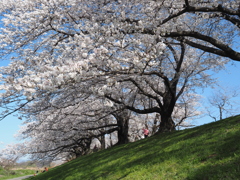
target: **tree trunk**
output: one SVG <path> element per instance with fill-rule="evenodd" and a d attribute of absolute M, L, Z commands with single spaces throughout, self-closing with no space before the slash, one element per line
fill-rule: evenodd
<path fill-rule="evenodd" d="M 222 107 L 219 107 L 220 116 L 220 120 L 222 120 Z"/>
<path fill-rule="evenodd" d="M 122 125 L 124 126 L 119 126 L 118 135 L 118 143 L 116 144 L 125 144 L 129 142 L 128 135 L 128 123 L 126 124 Z"/>
<path fill-rule="evenodd" d="M 159 128 L 158 132 L 162 133 L 165 132 L 170 132 L 176 130 L 176 127 L 174 122 L 172 118 L 172 113 L 174 109 L 177 100 L 176 98 L 176 94 L 177 84 L 179 77 L 178 77 L 170 83 L 169 82 L 165 82 L 166 88 L 166 90 L 163 97 L 163 105 L 160 112 L 159 113 L 161 116 L 160 128 Z"/>
<path fill-rule="evenodd" d="M 170 132 L 176 130 L 174 121 L 173 121 L 171 117 L 170 117 L 164 116 L 166 117 L 161 117 L 160 127 L 158 131 L 160 133 L 166 132 Z"/>
<path fill-rule="evenodd" d="M 99 140 L 101 144 L 101 148 L 102 150 L 105 149 L 106 142 L 105 141 L 105 135 L 104 135 L 100 137 Z"/>
<path fill-rule="evenodd" d="M 128 120 L 127 120 L 123 118 L 124 120 L 119 121 L 118 124 L 119 129 L 117 133 L 118 133 L 118 143 L 116 144 L 124 144 L 129 142 L 128 135 L 129 126 L 128 125 Z"/>
<path fill-rule="evenodd" d="M 154 134 L 158 131 L 159 125 L 157 125 L 159 121 L 160 123 L 160 115 L 158 114 L 156 114 L 153 125 L 152 130 L 152 134 Z"/>
<path fill-rule="evenodd" d="M 114 113 L 113 115 L 116 119 L 118 126 L 118 130 L 117 132 L 118 136 L 118 140 L 117 145 L 121 144 L 125 144 L 129 142 L 128 136 L 129 126 L 129 111 L 125 110 L 123 110 L 118 113 Z"/>

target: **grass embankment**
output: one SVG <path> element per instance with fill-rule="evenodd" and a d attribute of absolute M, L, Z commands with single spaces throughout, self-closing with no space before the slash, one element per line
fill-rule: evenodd
<path fill-rule="evenodd" d="M 52 169 L 48 171 L 30 179 L 39 180 L 118 180 L 122 179 L 135 180 L 219 180 L 235 180 L 240 178 L 240 115 L 194 128 L 156 135 L 133 143 L 117 146 L 79 158 Z"/>
<path fill-rule="evenodd" d="M 0 167 L 0 180 L 5 180 L 14 178 L 28 175 L 34 174 L 35 170 L 24 169 L 14 170 L 4 170 L 4 169 Z"/>

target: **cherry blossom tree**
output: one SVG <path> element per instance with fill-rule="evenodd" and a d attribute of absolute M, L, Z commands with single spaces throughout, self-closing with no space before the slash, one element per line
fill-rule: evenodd
<path fill-rule="evenodd" d="M 185 95 L 180 98 L 174 109 L 173 115 L 172 115 L 174 120 L 175 120 L 176 127 L 179 129 L 184 128 L 193 127 L 194 125 L 194 120 L 198 118 L 199 118 L 199 116 L 203 114 L 203 111 L 201 109 L 201 104 L 199 103 L 202 98 L 201 95 L 189 93 L 191 94 L 186 93 Z"/>
<path fill-rule="evenodd" d="M 165 32 L 163 30 L 162 36 L 175 38 L 177 40 L 183 41 L 187 44 L 191 46 L 216 55 L 223 57 L 229 58 L 235 61 L 240 61 L 240 54 L 238 50 L 238 44 L 236 40 L 239 36 L 240 13 L 239 12 L 239 0 L 223 0 L 219 1 L 211 0 L 213 1 L 197 0 L 183 0 L 173 4 L 179 4 L 173 8 L 173 6 L 169 7 L 171 12 L 165 19 L 159 22 L 159 26 L 163 25 L 170 26 L 169 31 Z"/>
<path fill-rule="evenodd" d="M 7 66 L 0 69 L 1 90 L 0 101 L 0 106 L 5 109 L 0 118 L 2 119 L 12 113 L 19 112 L 19 118 L 26 118 L 26 128 L 22 132 L 23 138 L 32 138 L 26 145 L 29 153 L 34 154 L 35 158 L 53 158 L 61 156 L 74 155 L 78 156 L 87 153 L 93 138 L 99 138 L 117 131 L 119 143 L 124 143 L 128 141 L 130 122 L 135 122 L 130 118 L 131 113 L 143 115 L 153 114 L 158 116 L 159 123 L 153 122 L 153 132 L 161 132 L 172 131 L 190 115 L 177 106 L 185 99 L 184 110 L 191 112 L 189 104 L 194 104 L 187 99 L 187 94 L 191 94 L 195 88 L 206 86 L 212 79 L 205 71 L 212 69 L 220 69 L 227 62 L 223 59 L 216 61 L 214 55 L 210 55 L 204 51 L 210 52 L 214 50 L 215 54 L 236 59 L 237 55 L 229 56 L 229 47 L 224 48 L 219 42 L 214 43 L 211 38 L 219 36 L 205 27 L 210 24 L 214 26 L 212 18 L 201 18 L 189 11 L 193 15 L 189 19 L 186 9 L 193 6 L 187 1 L 179 0 L 175 1 L 169 0 L 159 2 L 155 1 L 131 0 L 127 2 L 123 1 L 75 0 L 68 1 L 58 0 L 2 0 L 0 4 L 2 26 L 0 30 L 0 45 L 2 58 L 11 58 L 11 63 Z M 203 33 L 203 35 L 196 34 L 199 40 L 189 42 L 191 39 L 175 34 L 181 30 L 185 33 L 188 29 Z M 215 45 L 218 49 L 211 47 L 209 51 L 204 48 L 193 49 L 195 43 L 199 43 L 203 47 Z M 206 44 L 202 43 L 203 38 L 210 37 Z M 185 112 L 180 116 L 173 116 L 180 112 Z M 220 26 L 212 29 L 221 30 Z M 226 42 L 231 43 L 230 37 Z"/>
<path fill-rule="evenodd" d="M 3 149 L 1 149 L 0 154 L 0 166 L 3 168 L 8 170 L 14 166 L 22 155 L 22 145 L 20 144 L 14 144 L 16 145 L 11 144 L 10 146 L 10 144 L 8 145 Z"/>
<path fill-rule="evenodd" d="M 222 120 L 224 116 L 228 115 L 233 115 L 237 113 L 238 111 L 239 102 L 238 104 L 237 101 L 233 100 L 237 97 L 238 97 L 238 93 L 236 89 L 238 89 L 239 88 L 233 89 L 232 90 L 229 86 L 228 89 L 219 87 L 221 88 L 217 90 L 212 94 L 212 95 L 208 97 L 208 104 L 213 108 L 206 107 L 207 114 L 216 121 L 219 119 L 220 120 Z"/>
<path fill-rule="evenodd" d="M 33 154 L 32 159 L 42 159 L 46 158 L 49 159 L 56 160 L 56 158 L 70 157 L 76 157 L 90 153 L 90 146 L 94 138 L 97 138 L 118 130 L 117 123 L 113 124 L 111 117 L 106 111 L 100 109 L 100 107 L 107 107 L 105 106 L 101 106 L 101 103 L 106 104 L 100 99 L 94 99 L 88 97 L 79 103 L 72 106 L 58 108 L 58 106 L 52 107 L 43 111 L 38 109 L 39 106 L 34 105 L 29 109 L 25 106 L 24 113 L 28 113 L 30 114 L 24 118 L 28 118 L 25 122 L 27 123 L 20 132 L 18 136 L 22 139 L 31 139 L 24 143 L 24 150 L 26 154 Z M 36 113 L 38 115 L 31 115 Z M 84 107 L 83 102 L 85 105 Z M 39 107 L 42 108 L 43 106 Z"/>
<path fill-rule="evenodd" d="M 8 67 L 2 68 L 1 79 L 3 83 L 0 88 L 5 91 L 1 96 L 1 106 L 8 110 L 3 113 L 2 118 L 12 113 L 37 104 L 43 109 L 47 107 L 42 104 L 48 104 L 48 108 L 58 105 L 57 108 L 63 108 L 76 104 L 74 97 L 71 93 L 77 90 L 75 97 L 90 91 L 94 95 L 103 96 L 114 102 L 122 105 L 126 108 L 137 113 L 159 113 L 161 117 L 160 131 L 170 131 L 176 129 L 171 116 L 176 103 L 186 88 L 190 89 L 201 84 L 201 80 L 207 81 L 204 71 L 211 68 L 223 66 L 224 62 L 215 63 L 211 57 L 205 57 L 201 51 L 194 51 L 185 46 L 182 42 L 161 37 L 162 30 L 167 32 L 171 26 L 164 26 L 160 21 L 168 16 L 170 12 L 180 5 L 183 1 L 166 1 L 162 2 L 148 1 L 131 1 L 127 3 L 118 1 L 81 1 L 77 0 L 69 1 L 42 0 L 34 1 L 26 1 L 17 3 L 13 1 L 2 1 L 0 5 L 2 14 L 1 42 L 2 56 L 11 54 L 12 62 Z M 119 95 L 126 92 L 138 94 L 137 98 L 140 103 L 130 104 L 124 100 L 119 99 Z"/>

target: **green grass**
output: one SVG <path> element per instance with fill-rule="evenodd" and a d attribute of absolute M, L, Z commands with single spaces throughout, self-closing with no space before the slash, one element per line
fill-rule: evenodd
<path fill-rule="evenodd" d="M 129 180 L 213 180 L 235 180 L 240 178 L 240 115 L 233 117 L 190 129 L 168 133 L 160 134 L 132 143 L 113 147 L 108 149 L 85 156 L 79 158 L 49 170 L 48 172 L 40 174 L 35 177 L 28 179 L 41 180 L 118 180 L 122 179 Z"/>
<path fill-rule="evenodd" d="M 5 180 L 14 178 L 28 175 L 33 175 L 35 171 L 33 170 L 24 169 L 14 170 L 8 170 L 8 171 L 3 169 L 3 168 L 0 167 L 0 180 Z"/>

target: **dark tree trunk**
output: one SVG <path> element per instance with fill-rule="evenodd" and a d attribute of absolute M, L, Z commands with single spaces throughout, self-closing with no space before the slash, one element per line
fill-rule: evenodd
<path fill-rule="evenodd" d="M 166 132 L 170 132 L 176 130 L 174 121 L 172 119 L 170 115 L 170 117 L 164 116 L 166 117 L 161 117 L 160 127 L 158 131 L 160 133 Z"/>
<path fill-rule="evenodd" d="M 122 119 L 118 121 L 118 125 L 119 129 L 117 133 L 118 133 L 118 143 L 116 144 L 124 144 L 129 142 L 128 135 L 129 126 L 127 125 L 129 125 L 128 121 L 129 123 L 128 117 L 126 120 L 124 117 L 119 119 Z"/>
<path fill-rule="evenodd" d="M 105 135 L 104 135 L 100 137 L 99 140 L 101 144 L 101 149 L 105 149 L 106 142 L 105 141 Z"/>
<path fill-rule="evenodd" d="M 79 144 L 77 144 L 79 145 L 73 148 L 75 152 L 76 158 L 82 156 L 82 155 L 86 155 L 89 154 L 90 151 L 91 139 L 83 139 L 85 140 L 81 140 Z"/>
<path fill-rule="evenodd" d="M 223 114 L 222 109 L 224 108 L 220 107 L 219 108 L 220 116 L 220 120 L 222 120 L 222 112 Z"/>
<path fill-rule="evenodd" d="M 122 144 L 128 143 L 129 141 L 128 137 L 129 135 L 128 136 L 129 126 L 129 112 L 128 110 L 124 110 L 117 113 L 114 113 L 113 115 L 116 119 L 118 127 L 117 136 L 118 134 L 118 140 L 117 145 Z"/>
<path fill-rule="evenodd" d="M 166 81 L 165 83 L 166 87 L 166 90 L 163 96 L 163 103 L 161 109 L 159 113 L 161 116 L 160 128 L 159 128 L 158 132 L 162 133 L 163 132 L 170 132 L 175 130 L 175 124 L 172 118 L 172 113 L 174 109 L 177 100 L 176 96 L 176 92 L 178 79 L 179 78 L 177 75 L 175 81 L 174 79 L 170 82 Z"/>
<path fill-rule="evenodd" d="M 90 153 L 90 147 L 92 140 L 91 139 L 87 139 L 86 141 L 85 139 L 85 146 L 83 146 L 83 150 L 85 156 L 86 155 Z"/>

